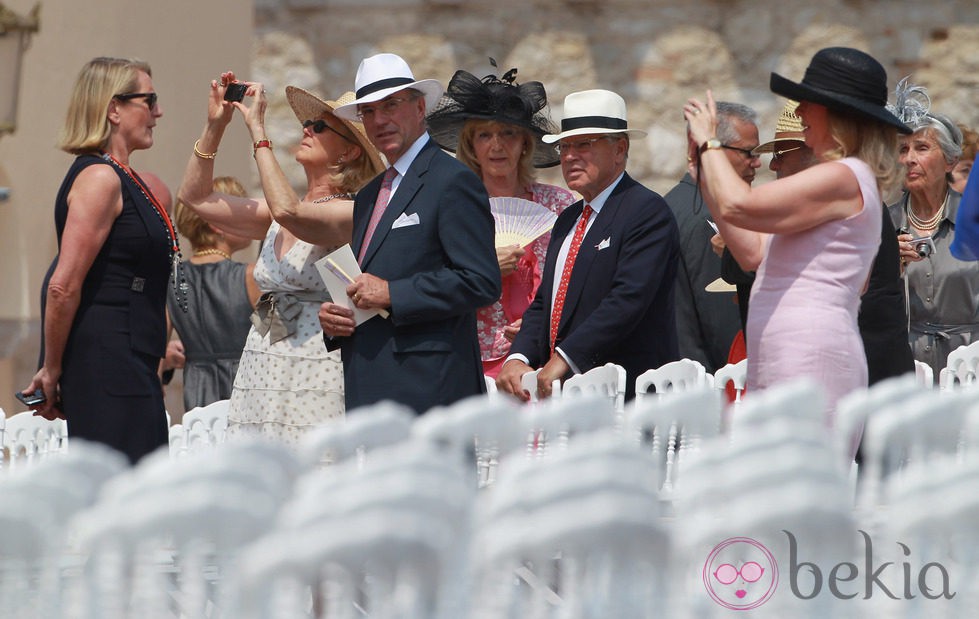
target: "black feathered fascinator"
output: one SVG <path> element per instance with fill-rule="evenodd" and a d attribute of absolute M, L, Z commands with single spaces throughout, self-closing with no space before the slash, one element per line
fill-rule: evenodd
<path fill-rule="evenodd" d="M 461 131 L 467 120 L 488 120 L 515 125 L 528 129 L 536 138 L 534 157 L 534 166 L 540 168 L 555 166 L 561 159 L 553 145 L 545 144 L 539 139 L 545 134 L 554 132 L 555 126 L 548 117 L 546 93 L 542 83 L 535 81 L 519 84 L 515 84 L 517 69 L 512 69 L 499 78 L 491 74 L 480 80 L 470 73 L 462 70 L 457 71 L 449 82 L 446 91 L 433 111 L 428 115 L 427 120 L 430 135 L 441 147 L 451 152 L 456 152 Z"/>

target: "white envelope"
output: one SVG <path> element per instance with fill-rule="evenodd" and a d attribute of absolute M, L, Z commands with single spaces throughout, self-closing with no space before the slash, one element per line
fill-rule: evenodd
<path fill-rule="evenodd" d="M 420 222 L 418 213 L 413 213 L 409 215 L 403 212 L 395 221 L 392 225 L 392 229 L 395 229 L 419 224 Z"/>
<path fill-rule="evenodd" d="M 331 296 L 333 303 L 347 307 L 354 311 L 354 318 L 357 326 L 374 316 L 379 314 L 386 318 L 390 314 L 385 310 L 372 309 L 368 310 L 357 308 L 351 298 L 347 296 L 346 287 L 362 272 L 349 244 L 345 244 L 339 248 L 314 263 Z"/>

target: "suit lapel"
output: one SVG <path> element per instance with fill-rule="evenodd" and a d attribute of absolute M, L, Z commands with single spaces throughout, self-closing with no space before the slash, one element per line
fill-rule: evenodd
<path fill-rule="evenodd" d="M 583 208 L 583 201 L 579 200 L 567 208 L 562 215 L 566 215 L 557 221 L 551 233 L 552 237 L 551 243 L 560 248 L 567 236 L 572 233 Z M 558 251 L 548 252 L 542 274 L 542 285 L 544 289 L 544 301 L 549 317 L 551 309 L 551 299 L 553 295 Z"/>
<path fill-rule="evenodd" d="M 622 193 L 631 181 L 627 173 L 613 191 L 596 217 L 595 221 L 584 237 L 573 267 L 558 330 L 559 335 L 563 331 L 574 312 L 580 298 L 585 291 L 585 284 L 591 267 L 599 251 L 598 247 L 605 239 L 609 239 L 609 251 L 612 244 L 620 241 L 612 233 L 615 220 L 622 198 Z"/>
<path fill-rule="evenodd" d="M 368 264 L 376 253 L 391 229 L 394 222 L 406 209 L 423 185 L 423 179 L 438 148 L 434 141 L 430 139 L 418 154 L 401 180 L 395 193 L 388 204 L 380 220 L 365 254 L 362 267 Z M 377 190 L 373 192 L 375 202 L 380 189 L 379 184 Z M 363 222 L 365 230 L 367 222 Z M 365 232 L 361 232 L 362 239 Z"/>

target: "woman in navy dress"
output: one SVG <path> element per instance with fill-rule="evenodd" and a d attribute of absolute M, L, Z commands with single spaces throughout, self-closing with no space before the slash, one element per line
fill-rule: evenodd
<path fill-rule="evenodd" d="M 167 285 L 180 286 L 179 276 L 170 278 L 171 267 L 179 257 L 177 238 L 167 212 L 129 165 L 132 152 L 152 147 L 154 125 L 162 115 L 148 65 L 135 59 L 97 58 L 84 65 L 75 84 L 59 146 L 76 157 L 59 190 L 54 210 L 59 249 L 43 290 L 43 363 L 25 392 L 43 389 L 46 399 L 36 413 L 50 419 L 60 416 L 67 418 L 69 437 L 101 442 L 126 454 L 132 463 L 168 442 L 163 393 L 157 374 L 158 363 L 165 351 Z"/>

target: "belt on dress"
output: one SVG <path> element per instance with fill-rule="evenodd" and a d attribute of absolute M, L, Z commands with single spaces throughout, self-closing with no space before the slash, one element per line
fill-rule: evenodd
<path fill-rule="evenodd" d="M 949 340 L 951 335 L 956 334 L 970 333 L 979 331 L 979 324 L 974 323 L 960 324 L 944 324 L 925 322 L 910 322 L 910 329 L 920 333 L 939 337 L 945 340 Z"/>
<path fill-rule="evenodd" d="M 274 291 L 262 294 L 251 317 L 251 321 L 257 332 L 263 336 L 269 334 L 271 343 L 278 342 L 295 334 L 297 327 L 297 320 L 301 313 L 303 303 L 320 303 L 331 300 L 327 292 L 297 292 Z"/>

